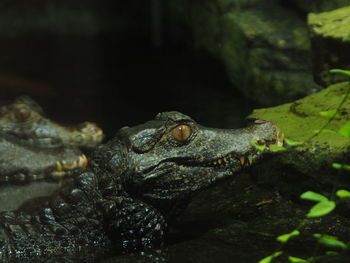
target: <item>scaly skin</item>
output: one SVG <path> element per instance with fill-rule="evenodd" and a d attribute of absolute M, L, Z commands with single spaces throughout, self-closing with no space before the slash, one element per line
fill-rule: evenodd
<path fill-rule="evenodd" d="M 90 252 L 95 255 L 101 252 L 127 252 L 141 250 L 160 244 L 164 238 L 167 220 L 180 212 L 195 193 L 221 179 L 230 176 L 244 167 L 253 163 L 263 154 L 251 146 L 251 140 L 267 145 L 278 142 L 278 129 L 267 121 L 257 121 L 247 128 L 234 130 L 225 130 L 206 128 L 199 125 L 187 116 L 177 112 L 165 112 L 157 115 L 155 120 L 130 128 L 122 128 L 112 140 L 96 149 L 92 160 L 88 169 L 84 169 L 61 189 L 59 193 L 46 202 L 40 210 L 27 215 L 19 211 L 0 214 L 0 254 L 3 262 L 31 262 L 59 256 L 77 255 L 78 258 Z"/>
<path fill-rule="evenodd" d="M 43 112 L 40 106 L 28 97 L 19 97 L 13 104 L 2 106 L 0 110 L 0 182 L 27 181 L 38 179 L 57 177 L 64 175 L 69 171 L 87 166 L 87 159 L 79 149 L 78 147 L 94 147 L 101 142 L 103 137 L 102 130 L 93 123 L 86 122 L 76 127 L 65 127 L 55 123 L 43 116 Z"/>

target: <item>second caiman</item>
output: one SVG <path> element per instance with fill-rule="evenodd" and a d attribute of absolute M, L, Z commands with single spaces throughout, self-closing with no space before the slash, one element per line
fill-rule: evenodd
<path fill-rule="evenodd" d="M 22 211 L 0 213 L 0 262 L 46 262 L 45 260 L 60 256 L 65 259 L 70 255 L 76 255 L 78 258 L 89 252 L 96 256 L 99 252 L 108 253 L 119 253 L 143 250 L 158 245 L 163 241 L 167 227 L 167 222 L 181 211 L 195 193 L 257 161 L 264 154 L 252 146 L 252 142 L 267 146 L 279 142 L 279 133 L 277 127 L 266 121 L 256 120 L 247 127 L 240 129 L 216 129 L 203 127 L 187 116 L 178 112 L 165 112 L 157 115 L 155 119 L 134 127 L 125 127 L 119 130 L 114 139 L 96 148 L 88 168 L 82 170 L 62 187 L 60 191 L 45 202 L 40 209 L 29 214 Z"/>
<path fill-rule="evenodd" d="M 49 179 L 61 177 L 69 171 L 87 166 L 87 158 L 80 149 L 95 147 L 100 144 L 103 138 L 103 132 L 95 123 L 87 122 L 74 126 L 64 126 L 52 121 L 45 116 L 41 107 L 33 100 L 25 95 L 16 99 L 13 103 L 0 107 L 0 183 L 29 182 L 40 179 Z"/>

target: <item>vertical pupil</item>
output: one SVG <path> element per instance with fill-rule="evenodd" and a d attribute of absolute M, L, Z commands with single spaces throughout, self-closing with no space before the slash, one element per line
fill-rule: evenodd
<path fill-rule="evenodd" d="M 179 132 L 179 136 L 182 141 L 185 140 L 185 135 L 184 126 L 182 125 L 178 127 Z"/>
<path fill-rule="evenodd" d="M 173 137 L 177 140 L 182 142 L 187 140 L 191 134 L 191 130 L 189 126 L 187 125 L 180 125 L 174 128 L 172 134 L 173 132 Z"/>

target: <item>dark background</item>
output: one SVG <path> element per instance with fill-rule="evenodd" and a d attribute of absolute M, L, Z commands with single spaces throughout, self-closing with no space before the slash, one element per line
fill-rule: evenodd
<path fill-rule="evenodd" d="M 96 122 L 104 129 L 109 137 L 119 128 L 126 125 L 134 125 L 152 118 L 159 111 L 177 110 L 189 115 L 204 125 L 223 127 L 236 127 L 242 125 L 243 118 L 257 105 L 244 99 L 227 79 L 224 67 L 207 53 L 190 48 L 191 33 L 185 26 L 173 24 L 168 18 L 166 2 L 154 0 L 148 1 L 91 1 L 32 1 L 3 1 L 0 7 L 0 80 L 0 97 L 2 103 L 7 103 L 21 95 L 29 95 L 41 105 L 50 118 L 65 123 L 76 123 L 88 120 Z"/>

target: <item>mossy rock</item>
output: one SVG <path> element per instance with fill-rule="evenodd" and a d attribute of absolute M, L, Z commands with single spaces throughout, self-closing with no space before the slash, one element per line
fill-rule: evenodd
<path fill-rule="evenodd" d="M 257 0 L 251 1 L 220 0 L 216 1 L 193 1 L 177 2 L 170 16 L 188 26 L 192 33 L 192 37 L 187 39 L 194 48 L 204 50 L 210 53 L 225 65 L 227 74 L 233 86 L 239 90 L 247 97 L 267 106 L 275 105 L 295 100 L 320 89 L 314 82 L 312 75 L 310 45 L 307 24 L 296 13 L 282 6 L 275 0 Z"/>
<path fill-rule="evenodd" d="M 311 35 L 312 51 L 313 55 L 314 75 L 317 82 L 322 85 L 327 86 L 339 82 L 344 81 L 344 77 L 329 73 L 329 70 L 333 68 L 350 69 L 350 30 L 349 32 L 350 24 L 350 6 L 340 8 L 332 11 L 315 14 L 311 13 L 308 17 L 308 24 L 310 29 Z"/>
<path fill-rule="evenodd" d="M 304 144 L 294 147 L 290 147 L 285 151 L 274 156 L 269 164 L 262 163 L 259 172 L 259 178 L 262 182 L 270 184 L 291 194 L 297 195 L 306 190 L 313 189 L 319 191 L 332 191 L 334 187 L 343 188 L 341 187 L 349 188 L 350 184 L 350 179 L 346 172 L 340 173 L 331 166 L 333 162 L 350 163 L 350 157 L 348 153 L 350 149 L 350 139 L 339 134 L 337 130 L 350 120 L 350 100 L 348 99 L 343 105 L 340 110 L 340 114 L 335 117 L 325 128 L 324 126 L 328 123 L 330 117 L 324 116 L 336 109 L 350 87 L 349 81 L 333 85 L 322 91 L 291 103 L 286 104 L 275 107 L 256 110 L 251 114 L 249 118 L 257 118 L 271 121 L 279 127 L 286 138 Z M 292 184 L 298 185 L 298 189 L 293 189 Z M 324 128 L 320 134 L 316 132 Z"/>

